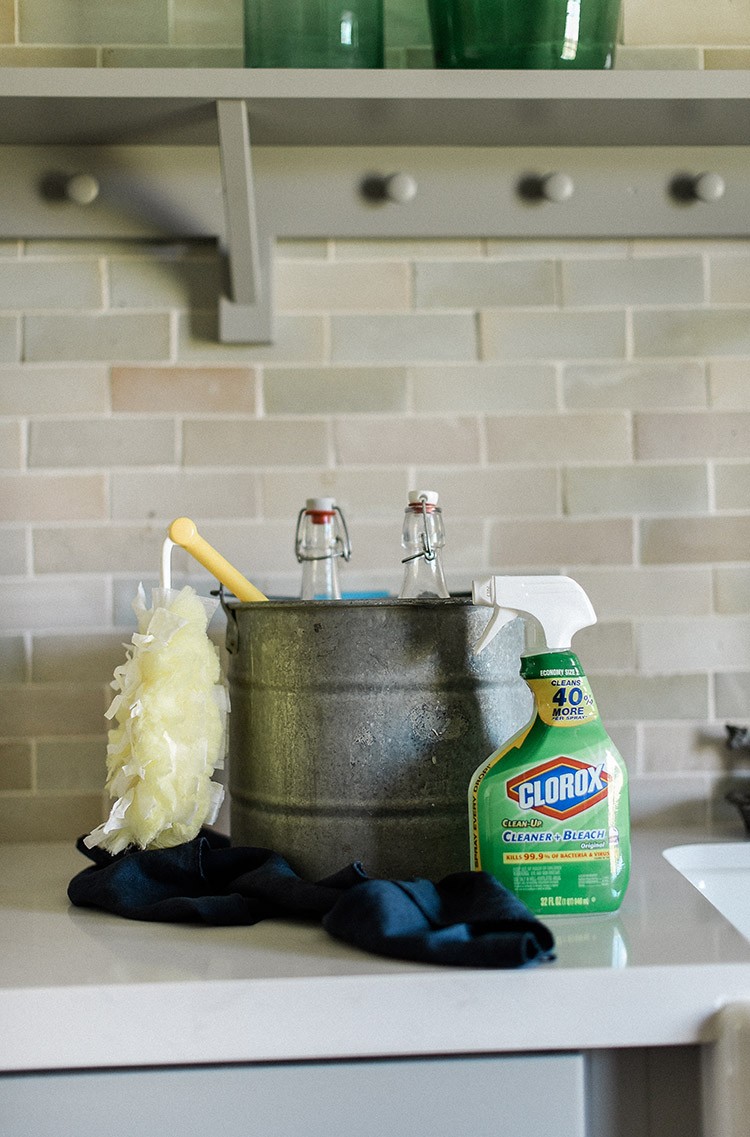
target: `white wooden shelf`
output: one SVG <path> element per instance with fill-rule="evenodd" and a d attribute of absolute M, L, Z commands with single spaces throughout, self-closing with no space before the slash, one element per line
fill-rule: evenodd
<path fill-rule="evenodd" d="M 513 146 L 584 145 L 746 145 L 750 140 L 750 71 L 649 71 L 415 71 L 179 69 L 18 69 L 0 70 L 0 139 L 3 143 L 76 145 L 125 142 L 206 145 L 216 141 L 214 105 L 217 99 L 245 99 L 256 145 L 509 145 Z"/>
<path fill-rule="evenodd" d="M 31 69 L 0 69 L 0 150 L 4 158 L 0 192 L 0 237 L 215 237 L 228 254 L 232 297 L 222 299 L 222 339 L 261 342 L 272 337 L 271 248 L 275 237 L 462 237 L 746 236 L 750 214 L 750 72 L 401 71 L 166 69 Z M 43 190 L 80 173 L 95 181 L 101 192 L 87 205 Z M 410 199 L 398 202 L 363 191 L 396 172 L 406 174 L 416 188 Z M 708 172 L 721 192 L 704 200 L 692 187 Z M 544 178 L 562 173 L 563 196 L 545 196 Z"/>

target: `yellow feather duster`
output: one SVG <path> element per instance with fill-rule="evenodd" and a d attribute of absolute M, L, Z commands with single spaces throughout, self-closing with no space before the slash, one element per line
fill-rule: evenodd
<path fill-rule="evenodd" d="M 99 845 L 115 855 L 131 846 L 161 848 L 176 846 L 195 837 L 203 824 L 215 821 L 225 791 L 211 779 L 214 771 L 223 767 L 228 700 L 221 679 L 218 651 L 205 632 L 218 601 L 198 596 L 189 585 L 178 592 L 168 588 L 154 589 L 150 609 L 141 586 L 133 603 L 139 626 L 128 647 L 126 663 L 116 668 L 111 686 L 117 693 L 106 715 L 118 724 L 109 731 L 106 787 L 114 801 L 108 819 L 84 839 L 88 847 Z"/>

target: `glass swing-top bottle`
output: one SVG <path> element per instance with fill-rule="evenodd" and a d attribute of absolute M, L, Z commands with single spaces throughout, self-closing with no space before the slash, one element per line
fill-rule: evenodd
<path fill-rule="evenodd" d="M 342 598 L 338 576 L 338 557 L 348 561 L 351 555 L 351 545 L 344 517 L 332 498 L 308 498 L 304 508 L 300 510 L 297 522 L 295 542 L 296 559 L 302 564 L 301 600 L 337 600 Z"/>
<path fill-rule="evenodd" d="M 449 597 L 442 564 L 442 548 L 446 544 L 438 492 L 423 490 L 409 491 L 402 534 L 402 545 L 406 554 L 403 559 L 404 575 L 402 586 L 399 594 L 400 598 L 416 598 Z"/>

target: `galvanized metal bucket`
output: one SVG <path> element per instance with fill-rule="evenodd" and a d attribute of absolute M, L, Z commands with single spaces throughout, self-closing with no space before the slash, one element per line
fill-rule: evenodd
<path fill-rule="evenodd" d="M 488 618 L 466 598 L 426 600 L 282 601 L 226 604 L 230 700 L 229 778 L 232 843 L 267 847 L 283 854 L 301 875 L 317 880 L 358 859 L 371 875 L 391 878 L 426 877 L 434 879 L 469 867 L 468 783 L 478 764 L 527 720 L 530 710 L 529 692 L 518 676 L 523 633 L 520 620 L 506 626 L 479 657 L 471 652 Z"/>

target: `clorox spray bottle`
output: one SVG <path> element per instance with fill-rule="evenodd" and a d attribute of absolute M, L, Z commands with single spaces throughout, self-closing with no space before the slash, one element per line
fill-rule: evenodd
<path fill-rule="evenodd" d="M 596 615 L 584 590 L 571 578 L 555 576 L 493 576 L 473 584 L 473 602 L 495 610 L 474 651 L 481 651 L 505 623 L 519 615 L 525 620 L 526 642 L 520 673 L 534 694 L 535 710 L 530 722 L 476 770 L 469 787 L 472 868 L 490 872 L 539 915 L 612 912 L 619 907 L 628 883 L 630 866 L 629 812 L 626 765 L 602 725 L 587 677 L 570 645 L 573 633 L 596 622 Z"/>

